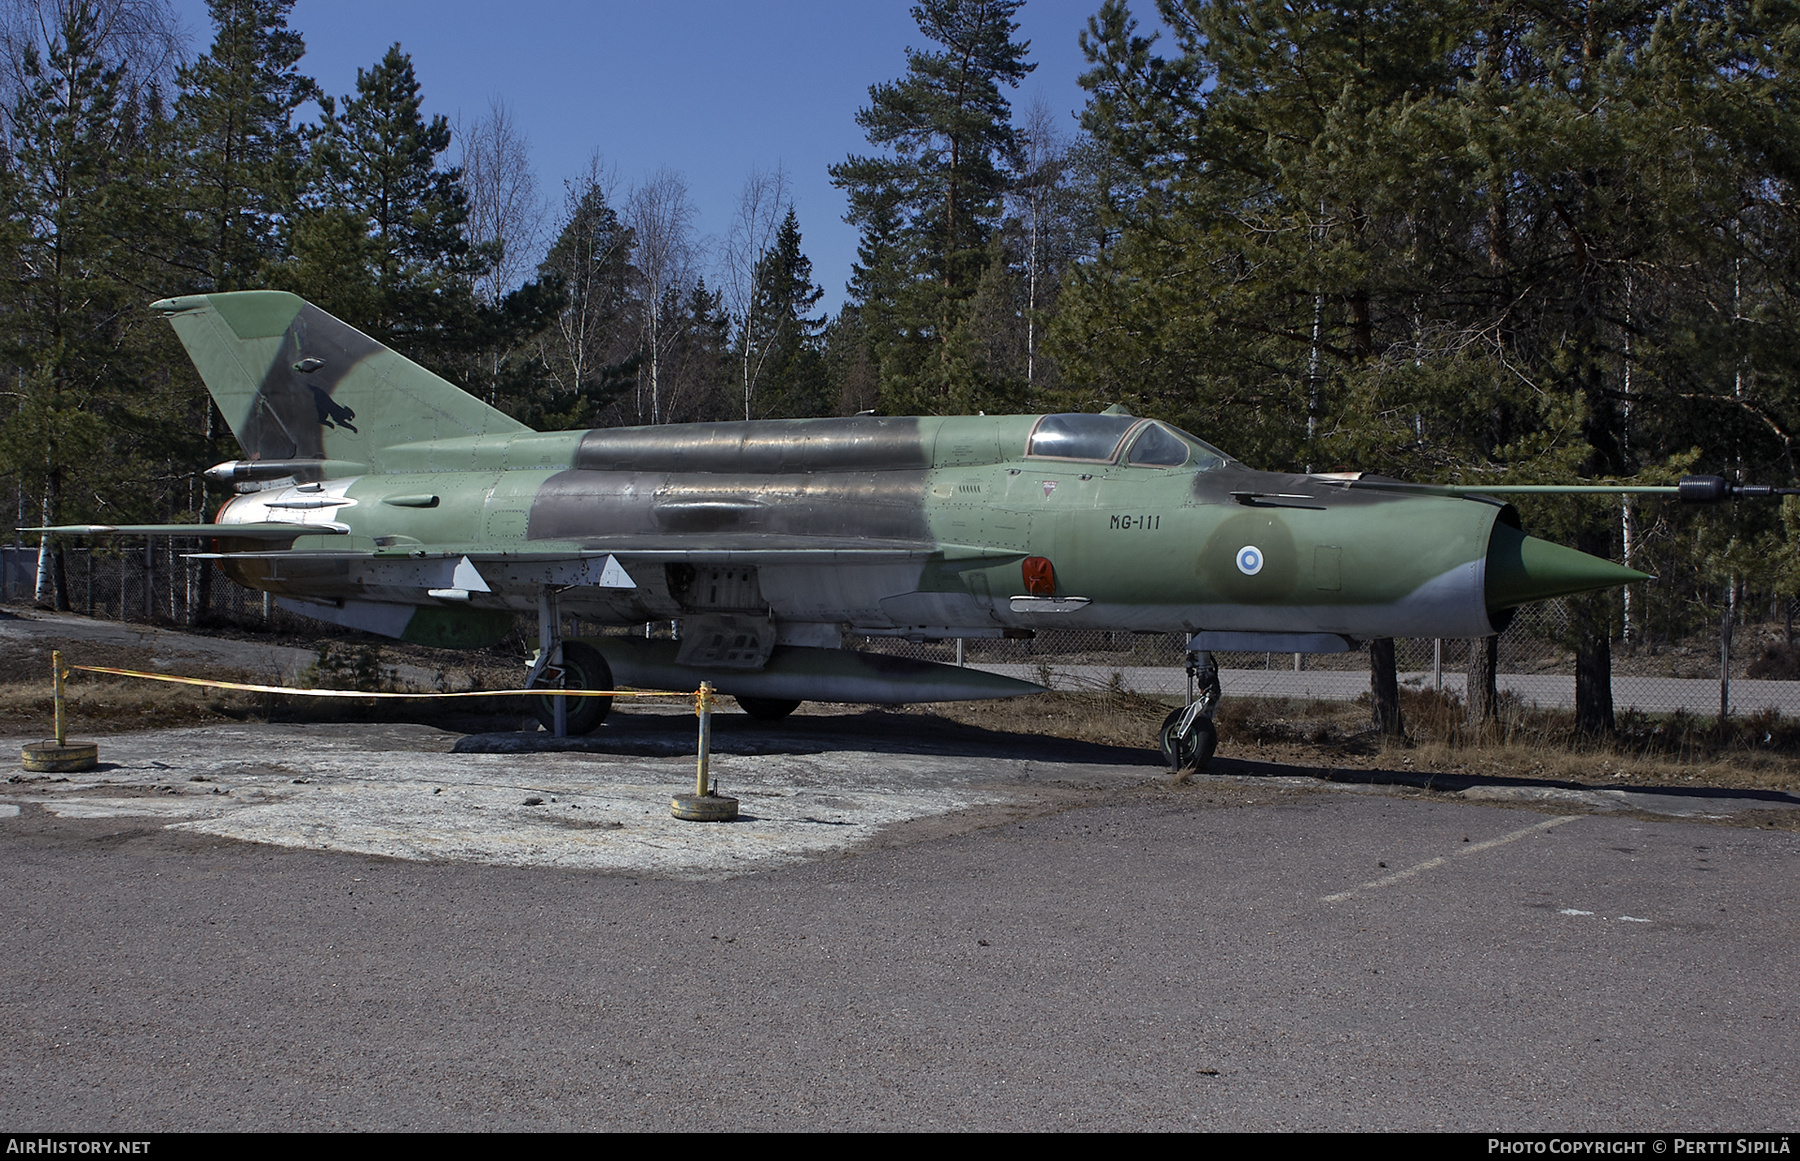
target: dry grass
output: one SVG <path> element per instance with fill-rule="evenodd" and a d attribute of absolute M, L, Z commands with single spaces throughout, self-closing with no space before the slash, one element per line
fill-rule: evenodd
<path fill-rule="evenodd" d="M 70 734 L 82 736 L 243 720 L 267 716 L 267 709 L 259 695 L 145 683 L 101 683 L 71 680 L 65 700 Z M 31 684 L 14 683 L 0 684 L 0 728 L 13 733 L 37 732 L 48 736 L 53 730 L 54 708 L 47 681 Z"/>
<path fill-rule="evenodd" d="M 1572 713 L 1505 704 L 1499 727 L 1479 732 L 1466 728 L 1462 703 L 1453 696 L 1402 689 L 1402 709 L 1408 735 L 1404 741 L 1386 743 L 1373 728 L 1368 702 L 1309 701 L 1226 697 L 1218 714 L 1221 757 L 1250 759 L 1311 769 L 1387 770 L 1494 778 L 1547 780 L 1601 786 L 1722 787 L 1800 792 L 1800 723 L 1769 715 L 1731 720 L 1722 734 L 1715 722 L 1684 715 L 1657 717 L 1623 713 L 1617 736 L 1597 741 L 1576 738 Z M 1150 749 L 1161 722 L 1176 701 L 1115 692 L 1095 695 L 1055 693 L 1028 698 L 919 707 L 923 711 L 992 730 L 1044 735 Z"/>
<path fill-rule="evenodd" d="M 335 699 L 329 702 L 240 691 L 217 690 L 76 671 L 66 684 L 66 713 L 70 734 L 90 737 L 139 730 L 250 720 L 299 721 L 405 721 L 447 726 L 485 727 L 498 719 L 514 729 L 525 712 L 518 699 L 442 702 Z M 300 677 L 300 686 L 386 690 L 402 688 L 392 677 L 393 666 L 406 665 L 437 674 L 434 685 L 443 688 L 507 688 L 523 671 L 508 657 L 329 639 L 281 642 L 318 649 L 321 662 Z M 0 654 L 0 731 L 51 734 L 55 714 L 50 679 L 52 644 L 40 642 Z M 153 649 L 85 641 L 65 650 L 65 662 L 151 672 L 167 672 L 254 684 L 282 684 L 270 674 L 208 667 L 203 662 L 160 664 Z"/>
<path fill-rule="evenodd" d="M 1407 739 L 1384 743 L 1373 728 L 1368 703 L 1226 697 L 1218 715 L 1221 758 L 1247 758 L 1311 769 L 1386 769 L 1485 777 L 1546 779 L 1592 785 L 1705 786 L 1800 791 L 1800 722 L 1769 714 L 1730 720 L 1722 731 L 1714 719 L 1621 713 L 1617 735 L 1599 740 L 1576 738 L 1572 712 L 1541 710 L 1503 699 L 1499 724 L 1479 733 L 1466 727 L 1462 702 L 1452 695 L 1401 688 Z M 526 708 L 515 701 L 476 702 L 334 701 L 328 703 L 154 683 L 77 673 L 68 684 L 70 730 L 82 736 L 233 721 L 415 721 L 457 729 L 516 728 Z M 1000 732 L 1067 738 L 1154 751 L 1157 729 L 1176 701 L 1126 692 L 1116 687 L 1107 690 L 915 707 L 914 711 Z M 434 684 L 447 688 L 504 688 L 520 676 L 519 659 L 502 651 L 462 653 L 363 641 L 292 639 L 281 643 L 331 651 L 318 684 L 350 688 L 400 664 L 437 674 Z M 48 677 L 50 647 L 47 643 L 0 654 L 0 728 L 15 734 L 50 733 L 53 710 Z M 155 669 L 151 649 L 82 643 L 82 662 L 130 669 Z M 229 679 L 267 683 L 267 674 L 214 674 Z"/>
<path fill-rule="evenodd" d="M 74 675 L 66 690 L 66 714 L 70 736 L 92 737 L 132 731 L 248 721 L 309 722 L 411 722 L 468 732 L 489 729 L 516 729 L 530 714 L 519 698 L 437 701 L 334 699 L 329 702 L 249 692 L 218 690 L 92 675 Z M 51 735 L 55 709 L 47 680 L 36 683 L 0 683 L 0 730 L 10 733 Z M 212 674 L 220 679 L 267 683 L 251 674 Z"/>
<path fill-rule="evenodd" d="M 1132 748 L 1156 746 L 1156 732 L 1174 704 L 1163 699 L 1114 690 L 1097 693 L 1049 693 L 1027 697 L 964 702 L 939 703 L 916 707 L 916 712 L 926 713 L 992 731 L 1065 738 Z"/>
<path fill-rule="evenodd" d="M 255 696 L 77 673 L 70 676 L 65 694 L 70 733 L 93 734 L 243 719 L 257 711 Z M 6 651 L 0 658 L 0 728 L 15 733 L 40 732 L 48 736 L 53 728 L 54 710 L 50 679 L 51 646 L 40 644 Z M 148 670 L 155 664 L 151 649 L 109 646 L 85 646 L 82 662 L 120 668 Z M 256 681 L 256 677 L 234 674 L 226 679 Z"/>

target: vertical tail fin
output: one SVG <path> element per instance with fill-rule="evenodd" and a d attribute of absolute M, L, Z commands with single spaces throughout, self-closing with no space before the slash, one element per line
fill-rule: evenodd
<path fill-rule="evenodd" d="M 332 459 L 379 466 L 384 448 L 404 443 L 488 434 L 522 433 L 532 430 L 292 294 L 272 290 L 191 296 L 158 301 L 150 308 L 168 317 L 221 412 L 249 459 Z"/>

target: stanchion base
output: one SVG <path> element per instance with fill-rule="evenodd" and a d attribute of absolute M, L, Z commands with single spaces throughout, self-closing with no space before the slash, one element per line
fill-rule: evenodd
<path fill-rule="evenodd" d="M 27 771 L 47 773 L 65 773 L 92 770 L 97 766 L 98 743 L 72 741 L 61 744 L 51 741 L 26 744 L 22 749 L 21 763 Z"/>
<path fill-rule="evenodd" d="M 724 796 L 685 794 L 673 796 L 671 800 L 671 812 L 674 818 L 691 821 L 729 821 L 738 817 L 738 799 Z"/>

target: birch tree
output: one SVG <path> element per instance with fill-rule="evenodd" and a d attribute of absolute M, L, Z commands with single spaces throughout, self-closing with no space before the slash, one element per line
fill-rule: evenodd
<path fill-rule="evenodd" d="M 639 276 L 631 262 L 636 240 L 613 206 L 618 179 L 595 155 L 582 176 L 566 185 L 562 224 L 537 274 L 560 290 L 564 302 L 551 328 L 540 340 L 547 382 L 534 398 L 517 401 L 510 409 L 516 417 L 537 428 L 563 429 L 597 425 L 600 415 L 636 378 L 640 359 Z"/>
<path fill-rule="evenodd" d="M 476 296 L 484 303 L 492 305 L 520 284 L 536 264 L 544 230 L 545 209 L 531 164 L 529 139 L 504 101 L 494 98 L 486 115 L 456 131 L 461 144 L 461 172 L 467 199 L 466 232 L 472 245 L 488 248 L 493 257 L 492 265 L 475 279 Z"/>
<path fill-rule="evenodd" d="M 662 375 L 678 330 L 668 325 L 670 307 L 683 301 L 694 282 L 699 248 L 693 232 L 694 211 L 684 179 L 672 170 L 662 169 L 632 189 L 626 201 L 624 221 L 635 242 L 634 264 L 641 280 L 640 300 L 643 326 L 642 363 L 639 373 L 638 410 L 640 420 L 654 424 L 667 421 Z"/>
<path fill-rule="evenodd" d="M 793 209 L 786 173 L 779 165 L 772 170 L 755 169 L 747 176 L 724 248 L 722 295 L 726 309 L 739 325 L 737 360 L 745 420 L 753 417 L 753 403 L 761 373 L 772 347 L 773 337 L 757 327 L 752 312 L 760 289 L 759 280 L 764 256 L 773 246 L 785 215 Z"/>

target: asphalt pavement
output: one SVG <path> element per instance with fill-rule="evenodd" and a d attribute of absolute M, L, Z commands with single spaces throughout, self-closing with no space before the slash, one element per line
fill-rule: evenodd
<path fill-rule="evenodd" d="M 459 736 L 416 726 L 237 726 L 102 738 L 104 769 L 91 776 L 0 784 L 0 919 L 12 936 L 1 1012 L 0 1121 L 13 1131 L 223 1129 L 1156 1129 L 1789 1130 L 1800 1115 L 1793 894 L 1800 835 L 1787 827 L 1800 796 L 1468 779 L 1424 784 L 1400 771 L 1329 775 L 1227 758 L 1190 786 L 1172 785 L 1142 752 L 952 727 L 901 714 L 798 717 L 775 729 L 720 717 L 721 776 L 753 808 L 743 824 L 674 824 L 661 804 L 691 776 L 691 713 L 610 722 L 592 741 L 562 747 L 538 735 Z"/>

